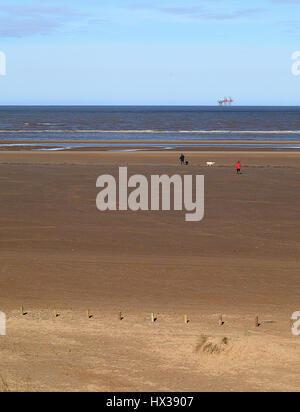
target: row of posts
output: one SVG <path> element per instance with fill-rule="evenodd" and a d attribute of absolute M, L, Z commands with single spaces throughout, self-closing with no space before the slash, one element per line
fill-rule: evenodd
<path fill-rule="evenodd" d="M 223 315 L 220 315 L 219 318 L 218 322 L 219 326 L 224 326 Z M 151 313 L 150 318 L 152 323 L 154 323 L 157 319 L 154 313 Z M 257 329 L 260 325 L 259 318 L 260 317 L 256 316 L 255 321 L 255 326 Z M 89 309 L 86 310 L 86 315 L 87 319 L 91 319 L 93 317 L 91 314 Z M 184 315 L 183 319 L 185 324 L 188 324 L 190 321 L 187 315 Z M 118 320 L 122 321 L 123 317 L 122 312 L 118 312 Z M 21 312 L 22 316 L 26 316 L 27 312 L 25 312 L 23 305 L 21 308 Z M 55 318 L 59 317 L 59 314 L 56 309 L 54 309 L 53 314 Z M 292 328 L 293 324 L 293 320 L 290 321 L 290 325 Z"/>

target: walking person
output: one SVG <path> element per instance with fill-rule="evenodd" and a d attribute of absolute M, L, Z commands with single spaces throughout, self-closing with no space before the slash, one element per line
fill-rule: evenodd
<path fill-rule="evenodd" d="M 182 166 L 183 165 L 184 165 L 185 156 L 182 154 L 181 154 L 179 159 Z"/>
<path fill-rule="evenodd" d="M 241 172 L 241 164 L 239 160 L 236 165 L 237 174 L 240 174 Z"/>

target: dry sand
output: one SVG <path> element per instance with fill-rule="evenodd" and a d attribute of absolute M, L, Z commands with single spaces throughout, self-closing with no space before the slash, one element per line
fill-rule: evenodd
<path fill-rule="evenodd" d="M 0 310 L 7 314 L 7 336 L 0 338 L 0 387 L 4 390 L 37 391 L 43 390 L 94 391 L 299 391 L 300 337 L 292 336 L 289 320 L 293 312 L 300 310 L 299 279 L 300 233 L 299 218 L 300 190 L 300 153 L 264 152 L 187 152 L 191 165 L 186 169 L 177 165 L 178 153 L 154 152 L 120 153 L 96 152 L 0 152 L 1 228 Z M 116 174 L 120 165 L 128 166 L 129 173 L 156 174 L 192 173 L 206 175 L 205 220 L 199 223 L 186 223 L 182 212 L 114 212 L 100 213 L 95 206 L 96 190 L 95 181 L 100 174 Z M 237 177 L 233 167 L 238 159 L 243 163 L 243 174 Z M 203 163 L 208 160 L 216 161 L 216 167 L 206 168 Z M 218 314 L 223 312 L 225 325 L 218 327 Z M 254 320 L 258 313 L 262 325 L 255 329 Z M 158 318 L 154 324 L 149 321 L 151 311 Z M 184 325 L 183 315 L 188 314 L 190 322 Z M 20 313 L 21 304 L 28 313 L 23 317 Z M 123 312 L 124 320 L 118 321 L 118 311 Z M 60 316 L 55 319 L 52 311 L 56 308 Z M 86 317 L 87 308 L 93 316 L 89 321 Z M 225 336 L 228 344 L 221 343 Z"/>

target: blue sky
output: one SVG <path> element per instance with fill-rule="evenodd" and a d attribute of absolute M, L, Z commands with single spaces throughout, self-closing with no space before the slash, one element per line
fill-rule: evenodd
<path fill-rule="evenodd" d="M 291 75 L 292 53 L 300 48 L 300 0 L 125 0 L 0 0 L 0 51 L 5 52 L 7 59 L 7 76 L 0 76 L 0 104 L 84 104 L 189 105 L 216 104 L 216 100 L 224 96 L 234 96 L 237 105 L 300 105 L 300 77 Z"/>

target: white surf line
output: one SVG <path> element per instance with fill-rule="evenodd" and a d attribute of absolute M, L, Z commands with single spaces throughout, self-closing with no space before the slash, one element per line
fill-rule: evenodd
<path fill-rule="evenodd" d="M 36 146 L 40 144 L 38 143 L 22 143 L 14 144 L 9 143 L 5 144 L 0 144 L 0 147 L 7 147 L 22 146 Z"/>
<path fill-rule="evenodd" d="M 106 150 L 109 152 L 130 152 L 143 151 L 147 151 L 153 147 L 150 147 L 146 149 L 114 149 Z"/>
<path fill-rule="evenodd" d="M 170 130 L 172 131 L 166 130 L 87 130 L 83 129 L 73 130 L 64 129 L 50 130 L 47 129 L 43 130 L 0 130 L 0 133 L 68 133 L 72 134 L 83 133 L 100 133 L 119 134 L 132 133 L 139 134 L 143 133 L 154 134 L 170 134 L 174 133 L 189 134 L 300 134 L 300 130 L 268 130 L 264 131 L 260 130 Z"/>
<path fill-rule="evenodd" d="M 33 149 L 36 151 L 56 151 L 69 150 L 73 148 L 71 147 L 59 147 L 55 148 L 43 148 Z"/>

